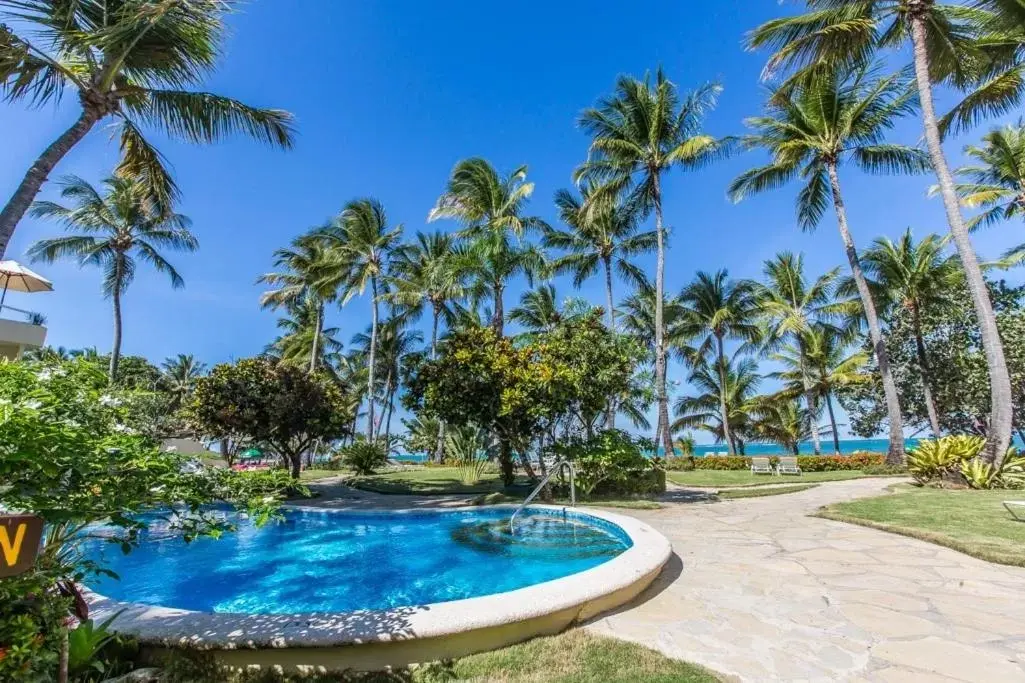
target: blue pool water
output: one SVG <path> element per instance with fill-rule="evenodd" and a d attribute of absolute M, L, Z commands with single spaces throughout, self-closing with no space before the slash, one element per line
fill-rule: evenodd
<path fill-rule="evenodd" d="M 507 531 L 508 510 L 477 511 L 353 512 L 287 511 L 285 521 L 257 528 L 247 523 L 218 540 L 200 539 L 186 545 L 181 539 L 154 531 L 146 533 L 140 546 L 125 556 L 118 546 L 93 537 L 83 543 L 87 555 L 117 573 L 120 578 L 101 577 L 90 582 L 90 588 L 115 599 L 199 611 L 261 613 L 338 612 L 428 604 L 503 592 L 570 575 L 596 566 L 627 550 L 631 541 L 618 527 L 593 517 L 532 512 L 517 518 L 515 535 Z"/>

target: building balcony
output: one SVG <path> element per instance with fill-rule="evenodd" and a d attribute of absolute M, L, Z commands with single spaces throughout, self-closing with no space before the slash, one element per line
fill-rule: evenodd
<path fill-rule="evenodd" d="M 24 351 L 42 347 L 45 342 L 47 330 L 45 326 L 0 317 L 0 358 L 5 358 L 9 360 L 17 360 Z"/>

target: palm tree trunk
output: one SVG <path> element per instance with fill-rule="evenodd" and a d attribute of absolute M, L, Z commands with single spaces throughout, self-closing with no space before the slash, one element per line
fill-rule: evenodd
<path fill-rule="evenodd" d="M 840 454 L 840 449 L 838 429 L 831 398 L 831 393 L 827 392 L 825 395 L 826 405 L 830 420 L 835 454 Z"/>
<path fill-rule="evenodd" d="M 368 404 L 366 435 L 369 441 L 373 441 L 374 437 L 375 379 L 375 370 L 378 324 L 378 302 L 377 283 L 376 276 L 371 278 L 372 292 L 372 316 L 371 335 L 368 365 L 368 390 L 367 394 Z"/>
<path fill-rule="evenodd" d="M 609 328 L 610 332 L 615 332 L 615 316 L 613 292 L 612 263 L 610 257 L 604 257 L 603 262 L 605 274 L 606 296 L 606 303 L 608 312 Z M 616 397 L 613 395 L 608 397 L 608 404 L 605 421 L 605 428 L 610 430 L 615 428 L 616 406 Z"/>
<path fill-rule="evenodd" d="M 926 352 L 926 347 L 923 338 L 919 311 L 917 305 L 912 305 L 911 309 L 919 371 L 923 389 L 923 395 L 926 406 L 928 417 L 934 438 L 940 439 L 940 427 L 937 409 L 931 388 L 931 373 Z"/>
<path fill-rule="evenodd" d="M 41 187 L 57 164 L 77 143 L 81 141 L 102 117 L 102 113 L 90 107 L 85 107 L 76 122 L 47 147 L 30 168 L 0 214 L 0 259 L 4 255 L 17 225 L 31 205 Z"/>
<path fill-rule="evenodd" d="M 492 324 L 497 336 L 502 337 L 504 334 L 504 287 L 500 282 L 494 284 L 494 309 Z"/>
<path fill-rule="evenodd" d="M 838 224 L 855 283 L 861 300 L 882 382 L 889 423 L 889 440 L 887 456 L 887 464 L 901 465 L 904 461 L 904 441 L 901 410 L 897 391 L 890 367 L 888 352 L 882 335 L 876 308 L 860 263 L 856 248 L 848 227 L 845 205 L 843 201 L 835 162 L 829 162 L 827 166 Z"/>
<path fill-rule="evenodd" d="M 390 387 L 392 380 L 392 368 L 389 366 L 386 376 L 386 380 L 384 384 L 385 394 L 384 399 L 382 402 L 381 411 L 377 418 L 375 429 L 376 438 L 380 438 L 382 425 L 383 425 L 390 393 Z"/>
<path fill-rule="evenodd" d="M 664 452 L 664 457 L 672 457 L 674 453 L 670 428 L 666 379 L 667 362 L 665 345 L 664 314 L 664 278 L 665 260 L 663 219 L 660 182 L 660 178 L 657 171 L 652 173 L 653 195 L 656 225 L 657 251 L 655 321 L 655 357 L 656 387 L 658 406 L 658 424 L 656 432 L 656 447 L 660 439 Z"/>
<path fill-rule="evenodd" d="M 799 340 L 800 354 L 800 367 L 805 393 L 805 398 L 809 415 L 810 425 L 810 434 L 813 446 L 813 451 L 815 455 L 821 455 L 821 446 L 817 426 L 817 407 L 814 396 L 814 392 L 809 375 L 808 377 L 806 356 L 803 341 Z"/>
<path fill-rule="evenodd" d="M 433 310 L 432 331 L 430 357 L 432 361 L 437 358 L 437 345 L 440 311 L 440 307 L 434 303 Z M 439 419 L 438 431 L 434 456 L 434 461 L 438 463 L 442 463 L 444 456 L 445 432 L 445 423 Z"/>
<path fill-rule="evenodd" d="M 727 383 L 726 363 L 725 358 L 723 340 L 722 336 L 717 333 L 715 335 L 717 343 L 717 365 L 720 383 L 720 388 L 719 392 L 720 404 L 719 408 L 721 415 L 723 433 L 723 437 L 728 449 L 729 455 L 735 455 L 736 451 L 736 447 L 732 437 L 729 421 L 729 410 L 726 399 Z"/>
<path fill-rule="evenodd" d="M 114 328 L 111 354 L 108 374 L 111 385 L 116 382 L 118 370 L 122 340 L 122 327 L 121 294 L 124 270 L 123 261 L 123 254 L 118 253 L 115 257 L 114 287 L 111 295 L 113 310 L 113 324 Z"/>
<path fill-rule="evenodd" d="M 317 364 L 319 342 L 323 324 L 323 301 L 318 299 L 316 314 L 315 324 L 309 369 L 309 374 L 311 374 L 316 370 Z"/>
<path fill-rule="evenodd" d="M 395 391 L 393 390 L 388 393 L 387 416 L 385 420 L 385 443 L 386 453 L 390 456 L 390 429 L 392 414 L 393 415 Z"/>
<path fill-rule="evenodd" d="M 989 374 L 991 397 L 990 423 L 985 447 L 980 458 L 999 467 L 1010 445 L 1013 419 L 1011 383 L 993 309 L 982 272 L 961 213 L 953 178 L 944 154 L 932 94 L 927 47 L 927 18 L 920 13 L 912 13 L 910 18 L 916 78 L 926 138 L 933 167 L 936 174 L 949 226 L 963 267 L 978 321 Z"/>

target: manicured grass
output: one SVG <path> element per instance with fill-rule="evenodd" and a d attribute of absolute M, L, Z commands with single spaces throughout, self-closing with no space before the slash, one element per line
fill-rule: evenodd
<path fill-rule="evenodd" d="M 166 673 L 168 683 L 439 683 L 603 683 L 715 683 L 721 679 L 706 669 L 684 662 L 667 658 L 652 649 L 575 630 L 556 636 L 540 638 L 499 650 L 470 656 L 450 662 L 436 663 L 388 673 L 362 673 L 322 674 L 309 677 L 276 674 L 270 671 L 226 672 L 215 666 L 207 655 L 196 653 L 174 655 Z"/>
<path fill-rule="evenodd" d="M 808 483 L 810 484 L 799 484 L 758 488 L 744 487 L 733 489 L 722 490 L 718 492 L 717 497 L 724 500 L 781 495 L 803 491 L 817 487 L 818 484 Z"/>
<path fill-rule="evenodd" d="M 674 483 L 683 486 L 718 487 L 732 487 L 755 486 L 775 483 L 794 482 L 813 482 L 834 481 L 854 479 L 878 475 L 868 475 L 859 470 L 819 472 L 808 472 L 801 475 L 786 475 L 782 476 L 753 474 L 745 470 L 696 470 L 692 471 L 667 471 L 667 478 Z"/>
<path fill-rule="evenodd" d="M 355 488 L 386 494 L 424 495 L 448 495 L 481 494 L 504 491 L 499 473 L 487 473 L 478 484 L 468 485 L 461 483 L 459 467 L 426 467 L 354 478 L 350 482 Z M 526 478 L 521 480 L 526 486 Z"/>
<path fill-rule="evenodd" d="M 817 515 L 830 519 L 860 524 L 940 544 L 988 561 L 1025 567 L 1025 522 L 1015 522 L 1002 505 L 1003 500 L 1025 499 L 1025 491 L 998 491 L 950 490 L 903 486 L 891 494 L 836 504 L 823 508 Z"/>
<path fill-rule="evenodd" d="M 600 496 L 592 498 L 584 499 L 578 498 L 577 505 L 586 506 L 643 510 L 661 509 L 665 506 L 657 500 L 646 498 L 622 498 Z M 479 496 L 470 501 L 471 505 L 485 506 L 521 502 L 525 496 L 515 496 L 502 493 L 492 493 Z M 558 498 L 552 503 L 557 504 L 570 504 L 569 498 Z M 535 500 L 540 504 L 545 501 Z"/>
<path fill-rule="evenodd" d="M 315 481 L 328 478 L 340 476 L 345 474 L 345 472 L 334 470 L 313 469 L 303 470 L 300 477 L 302 481 Z"/>

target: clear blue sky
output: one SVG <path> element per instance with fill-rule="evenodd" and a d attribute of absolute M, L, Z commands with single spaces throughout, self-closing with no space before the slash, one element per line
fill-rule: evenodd
<path fill-rule="evenodd" d="M 154 137 L 172 163 L 185 197 L 179 211 L 191 217 L 202 248 L 196 254 L 170 255 L 186 279 L 187 289 L 174 291 L 162 276 L 143 270 L 125 297 L 124 352 L 159 360 L 186 351 L 210 363 L 257 354 L 275 335 L 273 313 L 259 310 L 257 277 L 270 269 L 272 251 L 337 212 L 351 197 L 374 196 L 384 203 L 392 220 L 408 231 L 455 228 L 449 224 L 425 225 L 425 219 L 454 164 L 463 157 L 483 155 L 504 171 L 526 162 L 536 189 L 530 210 L 553 222 L 552 193 L 570 184 L 570 172 L 586 155 L 587 140 L 574 124 L 579 111 L 610 91 L 619 73 L 640 74 L 661 64 L 682 89 L 719 79 L 726 90 L 707 127 L 714 134 L 742 133 L 743 118 L 758 113 L 762 98 L 759 76 L 765 56 L 742 50 L 744 32 L 787 9 L 775 0 L 657 1 L 627 11 L 620 0 L 545 2 L 523 0 L 513 6 L 478 2 L 301 2 L 254 0 L 229 20 L 232 31 L 221 66 L 206 87 L 256 105 L 288 109 L 295 114 L 299 140 L 293 152 L 280 152 L 242 138 L 211 147 L 194 147 Z M 698 173 L 672 175 L 665 186 L 667 219 L 673 231 L 667 261 L 668 288 L 679 289 L 699 270 L 727 267 L 735 277 L 757 277 L 763 261 L 782 249 L 805 251 L 812 275 L 845 262 L 831 214 L 816 234 L 801 234 L 793 219 L 794 188 L 758 197 L 735 206 L 726 200 L 725 187 L 736 174 L 762 159 L 747 154 Z M 927 178 L 871 178 L 849 167 L 843 177 L 854 237 L 865 247 L 876 235 L 896 235 L 910 225 L 918 236 L 945 229 L 939 201 L 926 198 Z M 110 348 L 110 315 L 97 272 L 68 263 L 36 267 L 55 282 L 56 293 L 10 297 L 9 304 L 45 313 L 52 346 Z M 18 105 L 0 105 L 0 191 L 5 201 L 34 158 L 74 118 L 77 100 L 71 92 L 59 109 L 32 110 Z M 73 173 L 98 182 L 118 160 L 107 130 L 97 129 L 62 162 L 54 176 Z M 346 340 L 367 325 L 369 301 L 357 299 L 328 318 Z M 19 227 L 7 257 L 21 259 L 32 241 L 57 234 L 58 227 L 26 218 Z M 985 257 L 1021 240 L 1016 225 L 982 232 L 975 241 Z M 895 134 L 895 139 L 914 144 L 920 136 L 917 120 L 909 119 Z M 597 279 L 579 293 L 598 304 L 604 300 Z M 573 294 L 569 281 L 559 280 L 560 297 Z M 522 292 L 522 282 L 510 290 L 507 308 Z M 948 144 L 953 158 L 966 139 Z M 50 183 L 41 196 L 55 198 L 55 187 Z M 653 273 L 654 258 L 642 263 Z"/>

